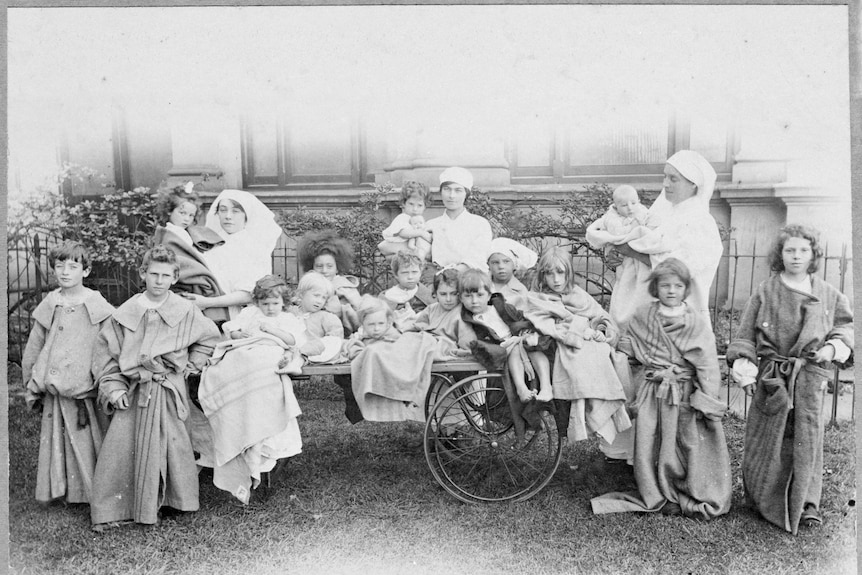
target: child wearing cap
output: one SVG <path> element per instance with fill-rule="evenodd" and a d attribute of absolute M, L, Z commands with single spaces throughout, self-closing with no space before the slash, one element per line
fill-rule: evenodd
<path fill-rule="evenodd" d="M 426 229 L 432 235 L 431 258 L 433 271 L 448 266 L 457 266 L 460 272 L 468 268 L 487 270 L 486 259 L 493 235 L 490 223 L 484 218 L 467 211 L 464 204 L 471 191 L 473 184 L 472 174 L 466 169 L 459 167 L 450 167 L 443 171 L 439 177 L 441 198 L 445 209 L 445 213 L 426 222 Z M 431 283 L 433 274 L 423 274 L 423 283 L 427 285 Z"/>
<path fill-rule="evenodd" d="M 538 254 L 529 248 L 509 238 L 495 238 L 491 243 L 487 262 L 490 272 L 492 293 L 501 293 L 508 303 L 520 308 L 522 300 L 529 290 L 515 275 L 515 271 L 522 273 L 534 266 L 538 259 Z"/>

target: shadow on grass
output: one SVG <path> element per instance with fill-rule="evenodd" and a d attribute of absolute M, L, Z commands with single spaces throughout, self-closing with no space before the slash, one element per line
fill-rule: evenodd
<path fill-rule="evenodd" d="M 591 515 L 589 498 L 610 491 L 636 488 L 628 466 L 605 465 L 595 441 L 582 442 L 565 448 L 563 463 L 550 484 L 535 498 L 519 504 L 467 505 L 456 501 L 434 482 L 421 449 L 421 426 L 415 424 L 347 423 L 338 387 L 323 377 L 296 385 L 302 412 L 303 453 L 291 459 L 270 488 L 259 488 L 245 508 L 201 475 L 201 509 L 195 513 L 177 515 L 154 527 L 128 526 L 99 536 L 90 531 L 88 506 L 40 505 L 33 500 L 39 422 L 14 392 L 20 381 L 10 381 L 10 509 L 12 570 L 17 573 L 298 573 L 305 574 L 374 573 L 489 573 L 855 573 L 855 508 L 847 503 L 854 497 L 855 447 L 852 425 L 826 432 L 823 506 L 826 525 L 795 538 L 763 522 L 744 502 L 739 468 L 745 422 L 734 416 L 725 421 L 734 474 L 733 508 L 729 514 L 712 522 L 650 514 Z"/>

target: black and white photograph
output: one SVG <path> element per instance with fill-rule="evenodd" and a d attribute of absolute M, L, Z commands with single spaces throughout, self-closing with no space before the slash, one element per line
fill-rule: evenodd
<path fill-rule="evenodd" d="M 857 573 L 853 186 L 860 186 L 858 151 L 862 66 L 859 0 L 843 3 L 311 4 L 171 5 L 165 2 L 50 6 L 17 2 L 6 9 L 6 158 L 8 507 L 9 571 L 18 574 L 667 574 Z"/>

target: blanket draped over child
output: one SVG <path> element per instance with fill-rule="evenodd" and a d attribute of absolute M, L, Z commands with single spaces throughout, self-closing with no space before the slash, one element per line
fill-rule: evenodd
<path fill-rule="evenodd" d="M 125 390 L 129 400 L 128 409 L 114 411 L 96 466 L 91 503 L 91 519 L 94 524 L 130 520 L 146 524 L 156 524 L 158 508 L 164 505 L 183 511 L 193 511 L 199 508 L 197 470 L 188 429 L 189 399 L 184 374 L 201 369 L 220 336 L 215 325 L 191 302 L 171 292 L 165 302 L 155 309 L 149 309 L 140 303 L 144 295 L 138 294 L 120 306 L 100 333 L 94 360 L 99 383 L 99 401 L 105 411 L 112 411 L 107 401 L 114 391 Z"/>
<path fill-rule="evenodd" d="M 22 358 L 22 372 L 28 406 L 38 401 L 43 402 L 36 488 L 36 500 L 46 502 L 63 497 L 70 503 L 89 503 L 96 460 L 108 422 L 94 402 L 98 385 L 92 374 L 92 361 L 96 338 L 101 327 L 115 309 L 97 291 L 89 290 L 82 304 L 64 305 L 59 290 L 49 293 L 31 314 L 35 322 Z"/>
<path fill-rule="evenodd" d="M 409 420 L 425 422 L 424 403 L 431 379 L 431 368 L 437 348 L 437 341 L 431 334 L 422 332 L 410 332 L 402 334 L 392 327 L 381 339 L 350 340 L 346 345 L 354 349 L 363 348 L 351 362 L 351 376 L 353 393 L 364 418 L 369 421 L 400 421 Z"/>
<path fill-rule="evenodd" d="M 847 298 L 832 286 L 816 277 L 812 277 L 812 292 L 808 294 L 790 288 L 776 275 L 761 284 L 745 308 L 737 336 L 728 348 L 727 360 L 731 364 L 740 357 L 759 364 L 758 383 L 749 411 L 746 429 L 743 477 L 746 491 L 763 518 L 796 535 L 805 505 L 809 503 L 819 507 L 822 490 L 824 415 L 824 399 L 828 382 L 832 376 L 831 365 L 814 364 L 807 359 L 829 339 L 839 339 L 852 350 L 854 344 L 853 317 Z"/>
<path fill-rule="evenodd" d="M 643 380 L 639 382 L 635 404 L 636 409 L 634 471 L 639 493 L 611 493 L 592 499 L 592 508 L 596 514 L 629 511 L 659 511 L 668 501 L 678 504 L 685 515 L 708 519 L 726 513 L 731 504 L 731 484 L 730 461 L 721 420 L 726 406 L 719 398 L 720 376 L 713 333 L 698 311 L 688 307 L 682 316 L 664 318 L 659 314 L 660 304 L 655 302 L 638 308 L 619 344 L 620 349 L 643 364 Z"/>
<path fill-rule="evenodd" d="M 157 226 L 153 239 L 153 245 L 162 244 L 174 251 L 177 256 L 177 262 L 179 266 L 179 278 L 172 291 L 191 293 L 208 297 L 215 297 L 223 294 L 214 275 L 209 268 L 202 255 L 201 250 L 196 249 L 195 245 L 201 245 L 212 247 L 224 244 L 224 240 L 214 231 L 202 226 L 192 226 L 187 230 L 191 237 L 194 245 L 190 245 L 176 234 L 165 227 Z M 214 308 L 203 310 L 204 315 L 215 321 L 228 320 L 227 308 Z"/>
<path fill-rule="evenodd" d="M 278 459 L 292 456 L 301 452 L 302 443 L 297 418 L 301 413 L 289 376 L 276 374 L 275 369 L 287 346 L 273 337 L 259 336 L 222 342 L 218 344 L 208 366 L 202 375 L 199 397 L 202 408 L 210 423 L 213 437 L 213 481 L 216 486 L 231 493 L 244 503 L 248 503 L 251 489 L 259 484 L 261 472 L 271 471 Z"/>
<path fill-rule="evenodd" d="M 611 443 L 618 432 L 631 427 L 631 422 L 625 410 L 626 395 L 624 385 L 630 385 L 627 361 L 613 350 L 618 334 L 607 312 L 585 291 L 576 286 L 572 292 L 564 295 L 549 293 L 530 293 L 523 301 L 524 316 L 533 324 L 538 332 L 558 340 L 552 374 L 555 399 L 572 400 L 572 406 L 569 425 L 569 438 L 573 441 L 588 439 L 594 431 Z M 608 342 L 591 341 L 582 337 L 587 328 L 605 333 Z M 559 341 L 566 332 L 577 338 L 577 346 L 567 345 Z"/>

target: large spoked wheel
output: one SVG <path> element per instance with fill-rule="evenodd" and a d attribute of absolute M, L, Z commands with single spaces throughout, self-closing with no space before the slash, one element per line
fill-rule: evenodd
<path fill-rule="evenodd" d="M 558 467 L 562 456 L 562 443 L 553 414 L 541 410 L 538 427 L 528 427 L 523 439 L 517 436 L 500 374 L 480 374 L 465 378 L 449 388 L 441 395 L 429 414 L 425 425 L 425 453 L 427 462 L 435 478 L 447 492 L 462 501 L 469 503 L 523 501 L 535 495 L 549 483 Z"/>
<path fill-rule="evenodd" d="M 431 383 L 425 398 L 424 412 L 427 420 L 430 416 L 433 408 L 445 392 L 450 388 L 456 384 L 450 375 L 443 373 L 438 373 L 432 372 L 431 377 Z"/>

